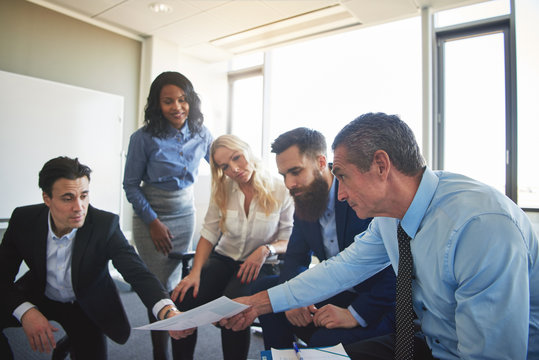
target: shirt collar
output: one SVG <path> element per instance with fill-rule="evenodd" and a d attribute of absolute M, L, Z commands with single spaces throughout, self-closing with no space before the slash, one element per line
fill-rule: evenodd
<path fill-rule="evenodd" d="M 59 237 L 52 231 L 51 220 L 51 215 L 49 210 L 48 217 L 48 234 L 49 238 L 57 241 L 62 239 L 73 240 L 75 236 L 78 229 L 76 228 L 72 229 L 71 233 L 66 234 L 61 237 Z"/>
<path fill-rule="evenodd" d="M 170 123 L 168 124 L 170 133 L 174 136 L 181 135 L 183 139 L 184 139 L 188 138 L 191 134 L 187 121 L 186 119 L 186 121 L 182 127 L 182 128 L 178 130 L 179 129 L 174 128 Z"/>
<path fill-rule="evenodd" d="M 328 201 L 327 206 L 327 210 L 330 211 L 334 211 L 335 207 L 335 196 L 336 180 L 334 176 L 333 179 L 332 184 L 329 190 Z"/>
<path fill-rule="evenodd" d="M 421 180 L 420 184 L 412 202 L 401 221 L 401 225 L 408 235 L 412 238 L 414 238 L 429 206 L 439 183 L 439 179 L 436 175 L 430 168 L 426 167 Z"/>

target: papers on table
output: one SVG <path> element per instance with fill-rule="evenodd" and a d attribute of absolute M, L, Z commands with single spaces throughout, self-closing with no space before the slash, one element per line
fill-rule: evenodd
<path fill-rule="evenodd" d="M 300 348 L 301 358 L 304 360 L 340 360 L 351 359 L 346 353 L 341 343 L 334 346 L 329 347 L 313 348 Z M 273 360 L 297 360 L 298 357 L 293 349 L 279 350 L 271 348 L 271 355 Z"/>
<path fill-rule="evenodd" d="M 248 308 L 249 306 L 233 301 L 225 296 L 216 299 L 216 300 L 170 318 L 139 327 L 134 328 L 140 330 L 183 330 L 192 328 L 213 323 L 225 318 L 235 315 Z"/>

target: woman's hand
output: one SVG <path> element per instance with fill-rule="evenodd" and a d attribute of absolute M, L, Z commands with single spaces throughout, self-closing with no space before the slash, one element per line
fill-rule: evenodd
<path fill-rule="evenodd" d="M 176 301 L 179 295 L 179 302 L 182 302 L 188 290 L 192 287 L 193 289 L 193 297 L 196 298 L 198 294 L 200 282 L 200 274 L 195 272 L 191 271 L 191 273 L 182 279 L 177 285 L 174 289 L 171 295 L 171 300 Z"/>
<path fill-rule="evenodd" d="M 250 254 L 240 267 L 236 277 L 241 278 L 241 283 L 249 283 L 257 279 L 261 268 L 264 263 L 266 258 L 269 254 L 269 250 L 263 245 L 257 249 Z"/>
<path fill-rule="evenodd" d="M 164 255 L 168 255 L 172 249 L 172 243 L 171 241 L 173 237 L 168 227 L 164 224 L 156 217 L 149 225 L 150 229 L 150 234 L 151 238 L 154 243 L 155 247 L 158 252 L 162 252 Z"/>

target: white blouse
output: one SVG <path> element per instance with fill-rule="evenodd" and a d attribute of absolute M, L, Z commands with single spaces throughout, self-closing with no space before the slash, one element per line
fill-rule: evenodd
<path fill-rule="evenodd" d="M 226 180 L 226 190 L 229 194 L 227 208 L 227 213 L 225 222 L 226 232 L 222 234 L 219 228 L 221 213 L 212 196 L 205 218 L 204 224 L 201 230 L 201 236 L 207 239 L 212 244 L 216 244 L 215 251 L 220 254 L 242 262 L 255 250 L 260 246 L 278 240 L 288 240 L 292 232 L 294 207 L 292 199 L 281 178 L 272 177 L 272 192 L 279 205 L 276 209 L 267 216 L 265 211 L 259 206 L 257 196 L 251 200 L 248 218 L 245 214 L 244 205 L 245 196 L 236 182 L 228 178 Z"/>

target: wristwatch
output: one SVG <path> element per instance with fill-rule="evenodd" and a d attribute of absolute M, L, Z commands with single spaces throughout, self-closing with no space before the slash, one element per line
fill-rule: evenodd
<path fill-rule="evenodd" d="M 270 244 L 265 244 L 265 246 L 269 251 L 270 252 L 269 256 L 272 256 L 276 254 L 276 250 L 274 246 Z"/>

